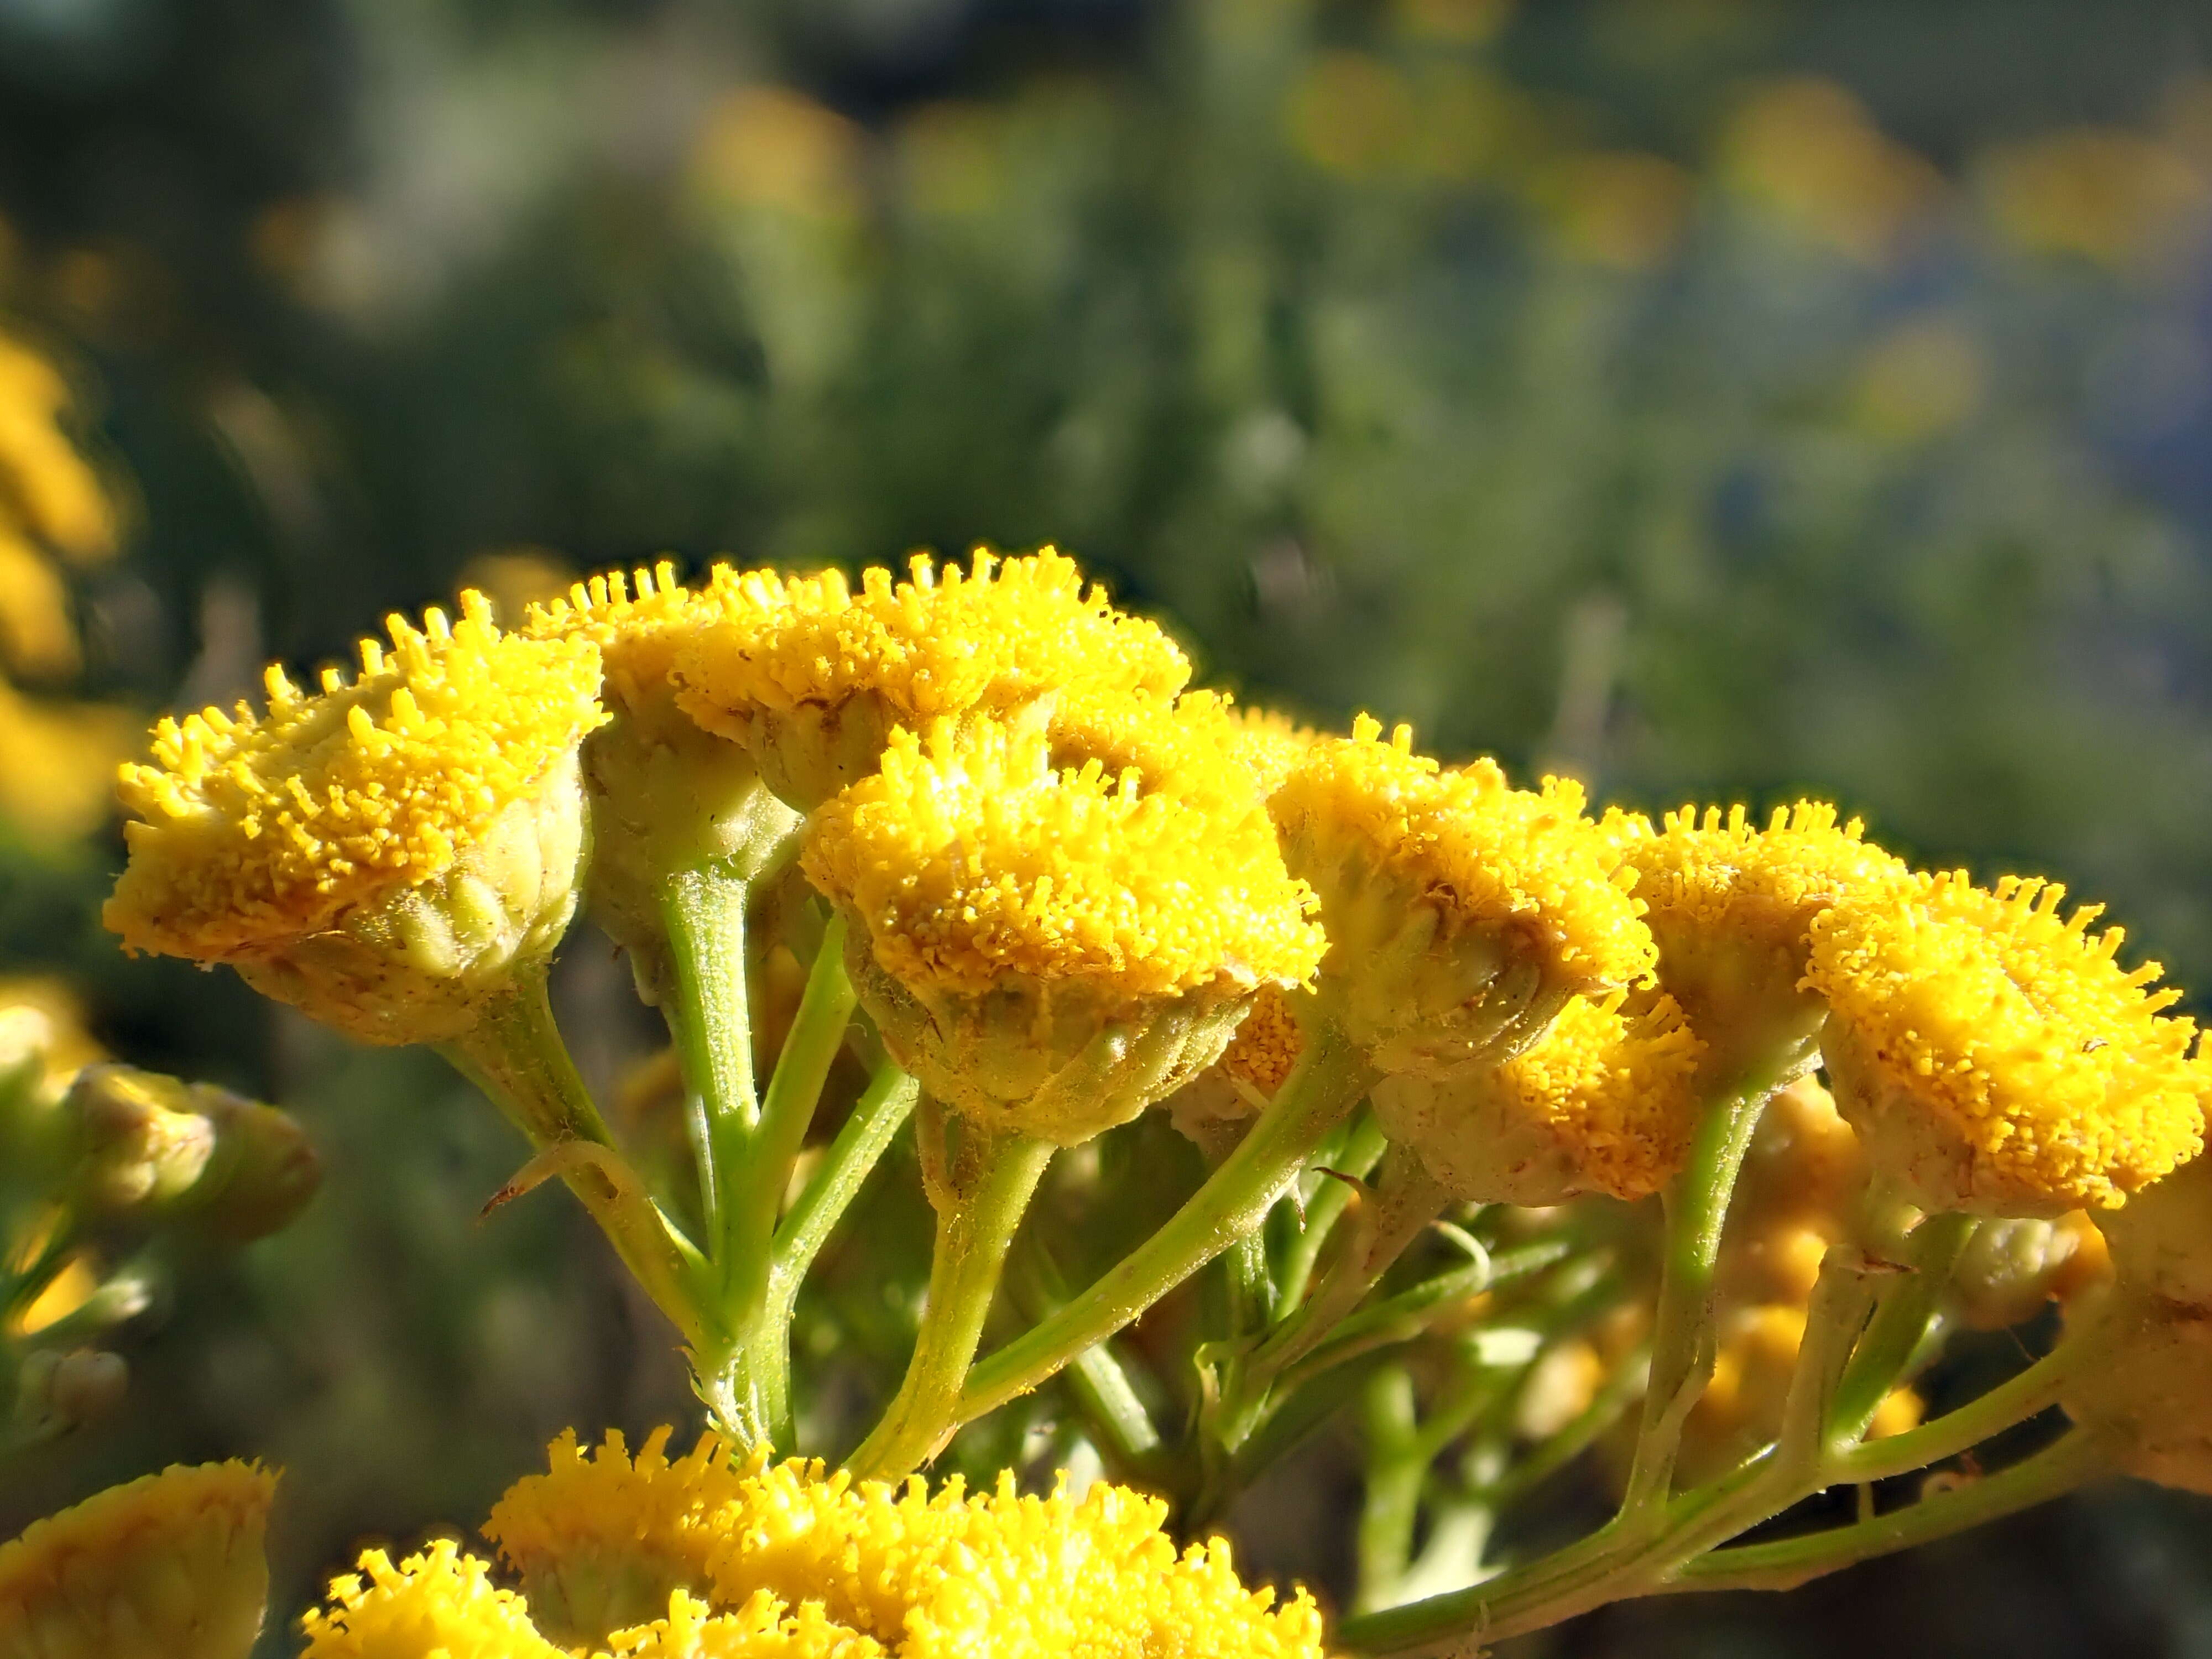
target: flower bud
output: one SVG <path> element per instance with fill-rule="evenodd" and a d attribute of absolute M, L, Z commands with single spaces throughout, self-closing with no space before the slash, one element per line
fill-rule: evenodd
<path fill-rule="evenodd" d="M 280 1230 L 295 1216 L 319 1184 L 319 1164 L 303 1132 L 287 1114 L 216 1087 L 114 1064 L 102 1064 L 82 1071 L 62 1103 L 70 1148 L 70 1197 L 89 1212 L 165 1224 L 186 1219 L 221 1243 L 242 1243 Z"/>
<path fill-rule="evenodd" d="M 276 1477 L 256 1465 L 234 1462 L 168 1470 L 105 1492 L 30 1528 L 15 1541 L 0 1547 L 0 1659 L 246 1659 L 261 1628 L 269 1588 L 264 1536 Z"/>
<path fill-rule="evenodd" d="M 1966 1247 L 1945 1289 L 1948 1310 L 1967 1328 L 1983 1331 L 2003 1330 L 2036 1316 L 2053 1299 L 2063 1299 L 2108 1277 L 2102 1237 L 2084 1212 L 2075 1210 L 2054 1221 L 2038 1218 L 1996 1218 L 1983 1222 Z"/>
<path fill-rule="evenodd" d="M 64 1352 L 40 1348 L 26 1358 L 18 1370 L 15 1412 L 20 1423 L 39 1437 L 64 1433 L 108 1417 L 121 1406 L 129 1387 L 129 1367 L 121 1356 L 105 1351 L 82 1348 Z"/>

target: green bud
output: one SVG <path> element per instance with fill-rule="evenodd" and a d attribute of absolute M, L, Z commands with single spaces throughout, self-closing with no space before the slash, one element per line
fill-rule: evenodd
<path fill-rule="evenodd" d="M 95 1215 L 126 1216 L 143 1222 L 186 1224 L 218 1243 L 240 1244 L 279 1231 L 298 1214 L 319 1185 L 319 1162 L 300 1126 L 285 1113 L 213 1085 L 191 1083 L 118 1065 L 100 1065 L 82 1073 L 64 1102 L 73 1156 L 68 1186 L 70 1199 Z"/>

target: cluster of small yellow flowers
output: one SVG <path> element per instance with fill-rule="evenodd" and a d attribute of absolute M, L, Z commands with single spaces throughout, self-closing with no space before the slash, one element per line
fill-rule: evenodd
<path fill-rule="evenodd" d="M 1134 768 L 1114 777 L 1095 759 L 1079 770 L 1054 770 L 1048 735 L 1030 726 L 940 721 L 925 741 L 896 731 L 878 773 L 848 788 L 815 814 L 801 865 L 811 882 L 854 918 L 854 975 L 896 1053 L 946 1103 L 977 1118 L 1063 1142 L 1086 1138 L 1177 1087 L 1217 1056 L 1251 996 L 1262 983 L 1291 984 L 1310 976 L 1323 946 L 1304 886 L 1288 875 L 1264 814 L 1222 815 L 1168 788 L 1145 789 Z"/>
<path fill-rule="evenodd" d="M 1832 806 L 1802 801 L 1776 811 L 1764 831 L 1753 828 L 1743 808 L 1683 809 L 1666 815 L 1657 830 L 1639 816 L 1611 811 L 1603 823 L 1638 874 L 1635 892 L 1658 947 L 1658 976 L 1726 1072 L 1786 1054 L 1786 1064 L 1805 1064 L 1821 1018 L 1821 1003 L 1802 988 L 1813 919 L 1844 896 L 1883 890 L 1905 879 L 1906 866 L 1865 841 L 1859 820 L 1840 824 Z"/>
<path fill-rule="evenodd" d="M 104 915 L 130 947 L 234 964 L 257 987 L 370 1041 L 443 1041 L 472 1024 L 471 998 L 505 981 L 515 960 L 550 951 L 572 915 L 585 843 L 577 752 L 583 737 L 602 722 L 598 649 L 587 640 L 532 640 L 500 634 L 480 596 L 467 594 L 457 624 L 434 608 L 420 630 L 392 617 L 391 651 L 366 640 L 357 681 L 327 669 L 319 695 L 304 694 L 275 668 L 268 673 L 268 712 L 210 710 L 156 726 L 153 763 L 126 765 L 119 781 L 131 858 Z"/>
<path fill-rule="evenodd" d="M 2052 1215 L 2076 1206 L 2112 1206 L 2198 1152 L 2212 1068 L 2194 1053 L 2194 1023 L 2161 1013 L 2180 994 L 2148 989 L 2160 972 L 2154 963 L 2125 971 L 2115 962 L 2121 932 L 2091 933 L 2095 906 L 2061 917 L 2062 888 L 2009 878 L 1986 892 L 1954 872 L 1920 878 L 1895 892 L 1838 904 L 1816 921 L 1808 978 L 1830 1006 L 1821 1048 L 1842 1110 L 1863 1138 L 1876 1169 L 1928 1209 Z"/>
<path fill-rule="evenodd" d="M 1587 1191 L 1636 1200 L 1660 1190 L 1680 1166 L 1694 1127 L 1698 1101 L 1695 1086 L 1703 1046 L 1664 992 L 1571 1000 L 1543 1036 L 1511 1059 L 1442 1079 L 1413 1075 L 1387 1076 L 1374 1090 L 1375 1106 L 1389 1136 L 1413 1148 L 1431 1176 L 1458 1198 L 1542 1206 Z"/>
<path fill-rule="evenodd" d="M 811 1462 L 740 1468 L 711 1439 L 672 1464 L 664 1456 L 665 1431 L 633 1462 L 617 1441 L 594 1458 L 580 1454 L 572 1436 L 556 1443 L 550 1474 L 522 1482 L 495 1511 L 492 1525 L 510 1559 L 526 1555 L 526 1596 L 496 1589 L 485 1565 L 443 1542 L 395 1568 L 380 1552 L 332 1586 L 333 1610 L 308 1615 L 308 1659 L 492 1659 L 561 1652 L 542 1633 L 553 1626 L 540 1595 L 568 1595 L 579 1581 L 556 1558 L 570 1550 L 584 1557 L 593 1607 L 568 1600 L 563 1638 L 623 1659 L 960 1659 L 976 1654 L 1146 1659 L 1170 1652 L 1199 1659 L 1322 1659 L 1320 1614 L 1303 1593 L 1279 1605 L 1271 1592 L 1246 1589 L 1218 1541 L 1178 1552 L 1160 1528 L 1166 1510 L 1158 1500 L 1101 1484 L 1080 1498 L 1022 1496 L 1006 1474 L 989 1494 L 969 1494 L 956 1480 L 933 1496 L 919 1479 L 897 1486 L 856 1481 Z M 605 1625 L 640 1599 L 657 1600 L 656 1616 L 616 1630 Z"/>
<path fill-rule="evenodd" d="M 1170 698 L 1188 682 L 1189 663 L 1156 623 L 1115 611 L 1100 587 L 1085 588 L 1074 562 L 1050 550 L 1003 562 L 979 550 L 967 572 L 916 556 L 907 582 L 895 586 L 889 570 L 869 568 L 856 594 L 838 572 L 790 579 L 770 573 L 718 573 L 713 588 L 720 618 L 684 642 L 672 673 L 680 706 L 705 728 L 750 744 L 777 793 L 805 811 L 872 770 L 893 728 L 973 712 L 1006 714 L 1058 690 L 1085 686 Z"/>
<path fill-rule="evenodd" d="M 104 1492 L 31 1528 L 0 1549 L 0 1659 L 246 1659 L 259 1632 L 269 1586 L 264 1535 L 276 1476 L 256 1465 L 231 1462 L 168 1470 Z"/>
<path fill-rule="evenodd" d="M 1578 786 L 1548 778 L 1540 792 L 1516 791 L 1487 760 L 1449 771 L 1413 751 L 1407 727 L 1384 737 L 1378 724 L 1361 716 L 1351 738 L 1316 740 L 1270 800 L 1290 870 L 1316 889 L 1330 946 L 1322 984 L 1352 1036 L 1381 1071 L 1439 1073 L 1513 1053 L 1539 1036 L 1572 994 L 1599 995 L 1649 975 L 1656 955 L 1616 848 L 1585 815 Z"/>

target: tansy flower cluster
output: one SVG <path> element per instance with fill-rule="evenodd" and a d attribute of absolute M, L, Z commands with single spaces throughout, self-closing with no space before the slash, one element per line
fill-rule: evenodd
<path fill-rule="evenodd" d="M 333 1584 L 330 1607 L 308 1615 L 307 1659 L 467 1659 L 588 1650 L 629 1658 L 708 1655 L 734 1659 L 945 1659 L 983 1653 L 1013 1659 L 1078 1653 L 1113 1659 L 1184 1654 L 1212 1659 L 1322 1659 L 1321 1620 L 1310 1599 L 1245 1589 L 1218 1540 L 1179 1551 L 1160 1530 L 1165 1510 L 1158 1500 L 1103 1484 L 1083 1495 L 1022 1496 L 1008 1475 L 991 1492 L 969 1494 L 956 1480 L 932 1495 L 921 1483 L 857 1482 L 815 1463 L 739 1466 L 711 1437 L 672 1462 L 660 1431 L 632 1461 L 618 1437 L 589 1455 L 569 1436 L 555 1443 L 550 1473 L 525 1479 L 500 1502 L 485 1529 L 526 1586 L 524 1594 L 498 1587 L 489 1565 L 443 1540 L 396 1565 L 380 1551 Z"/>

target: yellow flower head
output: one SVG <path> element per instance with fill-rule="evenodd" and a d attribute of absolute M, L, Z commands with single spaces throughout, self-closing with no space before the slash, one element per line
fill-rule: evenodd
<path fill-rule="evenodd" d="M 1632 1005 L 1620 994 L 1571 1000 L 1545 1034 L 1512 1059 L 1443 1081 L 1416 1076 L 1387 1077 L 1373 1094 L 1386 1133 L 1413 1148 L 1432 1176 L 1459 1196 L 1475 1200 L 1542 1206 L 1589 1191 L 1632 1200 L 1660 1190 L 1680 1166 L 1698 1113 L 1696 1079 L 1703 1047 L 1665 993 L 1640 993 Z"/>
<path fill-rule="evenodd" d="M 474 1000 L 507 983 L 515 961 L 550 952 L 572 915 L 585 838 L 577 752 L 583 737 L 600 723 L 599 653 L 589 640 L 534 640 L 499 633 L 481 596 L 469 593 L 456 624 L 434 608 L 420 630 L 392 617 L 392 650 L 364 641 L 358 680 L 326 669 L 319 695 L 303 694 L 276 667 L 267 672 L 268 712 L 210 710 L 156 726 L 152 763 L 125 766 L 119 781 L 131 858 L 104 917 L 132 948 L 235 964 L 256 987 L 372 1042 L 447 1040 L 474 1024 Z"/>
<path fill-rule="evenodd" d="M 718 1607 L 740 1607 L 764 1589 L 791 1606 L 816 1602 L 830 1621 L 881 1643 L 899 1659 L 965 1659 L 973 1654 L 1085 1655 L 1087 1659 L 1147 1659 L 1167 1653 L 1234 1659 L 1321 1659 L 1321 1618 L 1303 1593 L 1279 1607 L 1270 1592 L 1246 1589 L 1219 1540 L 1178 1552 L 1161 1529 L 1166 1508 L 1159 1500 L 1101 1482 L 1076 1501 L 1061 1491 L 1044 1498 L 1018 1494 L 1009 1473 L 990 1493 L 969 1494 L 956 1478 L 932 1496 L 919 1478 L 897 1486 L 824 1474 L 820 1464 L 787 1463 L 763 1472 L 746 1500 L 728 1516 L 729 1543 L 713 1597 Z"/>
<path fill-rule="evenodd" d="M 1815 921 L 1808 979 L 1831 1006 L 1820 1045 L 1841 1110 L 1858 1131 L 1875 1165 L 1926 1209 L 2051 1216 L 2076 1206 L 2110 1207 L 2197 1153 L 2203 1142 L 2204 1102 L 2212 1092 L 2212 1070 L 2193 1054 L 2193 1022 L 2160 1013 L 2180 993 L 2150 991 L 2157 964 L 2124 971 L 2116 962 L 2121 932 L 2091 933 L 2098 906 L 2060 916 L 2061 887 L 2008 877 L 1987 892 L 1955 872 L 1919 878 L 1899 891 L 1840 902 Z"/>
<path fill-rule="evenodd" d="M 276 1476 L 256 1465 L 233 1462 L 167 1470 L 106 1491 L 32 1527 L 0 1550 L 0 1659 L 246 1659 L 259 1632 L 268 1590 L 264 1534 Z"/>
<path fill-rule="evenodd" d="M 1513 790 L 1490 761 L 1449 771 L 1412 750 L 1408 727 L 1383 737 L 1377 723 L 1362 715 L 1351 738 L 1319 739 L 1271 800 L 1290 869 L 1316 889 L 1330 943 L 1321 991 L 1380 1070 L 1434 1075 L 1509 1055 L 1539 1035 L 1571 995 L 1601 995 L 1649 975 L 1656 954 L 1613 845 L 1586 816 L 1578 785 L 1548 778 L 1540 792 Z"/>
<path fill-rule="evenodd" d="M 968 572 L 916 555 L 902 585 L 880 567 L 866 571 L 857 594 L 837 571 L 805 577 L 717 571 L 712 590 L 720 619 L 691 636 L 679 650 L 673 672 L 679 705 L 703 726 L 750 746 L 773 787 L 796 807 L 807 811 L 873 769 L 894 726 L 919 727 L 939 717 L 1011 714 L 1044 694 L 1086 685 L 1170 699 L 1188 682 L 1189 663 L 1155 623 L 1115 611 L 1101 587 L 1085 589 L 1074 562 L 1050 550 L 1002 561 L 979 549 Z"/>
<path fill-rule="evenodd" d="M 491 1583 L 486 1562 L 463 1553 L 451 1540 L 440 1540 L 395 1566 L 384 1551 L 371 1549 L 361 1557 L 358 1574 L 339 1576 L 329 1587 L 330 1608 L 311 1610 L 301 1625 L 309 1641 L 301 1659 L 570 1659 L 567 1653 L 539 1635 L 521 1598 Z"/>
<path fill-rule="evenodd" d="M 1787 1067 L 1808 1062 L 1823 1010 L 1818 998 L 1802 988 L 1813 919 L 1845 895 L 1883 891 L 1909 874 L 1903 862 L 1863 840 L 1861 822 L 1839 823 L 1832 805 L 1802 801 L 1776 811 L 1765 830 L 1752 827 L 1742 807 L 1680 810 L 1667 815 L 1657 832 L 1643 818 L 1614 811 L 1603 823 L 1638 876 L 1635 890 L 1657 945 L 1659 981 L 1674 997 L 1723 1067 Z"/>
<path fill-rule="evenodd" d="M 746 748 L 703 729 L 676 708 L 670 677 L 678 650 L 720 614 L 715 596 L 684 587 L 669 561 L 651 568 L 605 574 L 574 586 L 567 598 L 532 610 L 524 631 L 536 639 L 588 640 L 599 649 L 611 721 L 586 739 L 581 757 L 593 830 L 591 897 L 595 917 L 630 954 L 641 988 L 650 1001 L 659 1001 L 668 976 L 661 904 L 669 878 L 701 868 L 750 879 L 785 853 L 798 828 L 799 817 L 766 787 Z"/>
<path fill-rule="evenodd" d="M 1248 705 L 1234 711 L 1247 764 L 1259 774 L 1267 793 L 1271 794 L 1295 772 L 1308 750 L 1323 737 L 1322 733 L 1276 710 Z"/>
<path fill-rule="evenodd" d="M 989 1123 L 1071 1145 L 1133 1115 L 1213 1061 L 1259 986 L 1296 983 L 1310 975 L 1323 947 L 1304 886 L 1285 873 L 1264 813 L 1222 814 L 1167 786 L 1145 789 L 1134 771 L 1111 777 L 1096 760 L 1075 772 L 1053 769 L 1048 736 L 1030 726 L 941 721 L 924 741 L 896 732 L 878 775 L 853 786 L 816 814 L 802 861 L 807 877 L 854 920 L 850 951 L 860 992 L 901 1060 L 949 1106 Z"/>
<path fill-rule="evenodd" d="M 711 1583 L 710 1564 L 724 1533 L 716 1520 L 722 1507 L 742 1496 L 744 1474 L 716 1437 L 704 1434 L 690 1454 L 672 1462 L 666 1454 L 670 1429 L 654 1431 L 633 1461 L 618 1431 L 594 1453 L 582 1451 L 573 1431 L 565 1432 L 550 1447 L 550 1471 L 519 1480 L 495 1506 L 483 1530 L 520 1578 L 534 1618 L 544 1630 L 567 1642 L 599 1643 L 617 1630 L 644 1624 L 667 1610 L 672 1591 L 705 1592 Z"/>

